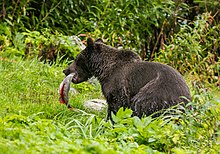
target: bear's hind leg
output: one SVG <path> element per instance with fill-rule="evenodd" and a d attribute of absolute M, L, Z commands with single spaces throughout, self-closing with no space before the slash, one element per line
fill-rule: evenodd
<path fill-rule="evenodd" d="M 166 89 L 163 89 L 163 94 L 160 92 L 162 87 L 161 85 L 162 83 L 161 79 L 161 75 L 158 71 L 157 76 L 157 77 L 152 80 L 145 85 L 145 86 L 141 88 L 137 94 L 131 99 L 132 105 L 133 103 L 132 107 L 131 107 L 134 113 L 132 114 L 135 116 L 141 117 L 144 113 L 147 116 L 163 108 L 164 104 L 166 107 L 166 103 L 162 103 L 164 95 L 166 95 Z"/>

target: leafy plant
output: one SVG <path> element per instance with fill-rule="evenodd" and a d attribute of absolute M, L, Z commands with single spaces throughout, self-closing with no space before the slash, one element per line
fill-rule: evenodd
<path fill-rule="evenodd" d="M 168 45 L 164 45 L 164 49 L 161 50 L 159 55 L 157 58 L 158 61 L 169 64 L 175 68 L 183 74 L 189 71 L 193 75 L 198 76 L 198 81 L 208 81 L 212 83 L 216 83 L 220 81 L 218 81 L 219 70 L 218 65 L 219 65 L 219 61 L 217 49 L 219 49 L 219 38 L 216 32 L 220 31 L 220 26 L 211 26 L 211 21 L 209 21 L 211 17 L 209 13 L 199 16 L 197 20 L 193 22 L 193 26 L 184 25 L 177 34 L 175 34 Z"/>
<path fill-rule="evenodd" d="M 32 59 L 36 57 L 37 57 L 42 61 L 46 61 L 51 63 L 56 62 L 57 64 L 60 62 L 64 61 L 71 62 L 74 58 L 80 51 L 80 46 L 82 49 L 84 45 L 82 43 L 78 37 L 74 36 L 65 36 L 57 32 L 56 34 L 52 34 L 51 30 L 45 29 L 45 31 L 41 33 L 42 32 L 35 31 L 19 32 L 15 33 L 14 37 L 10 36 L 12 35 L 6 31 L 1 33 L 0 39 L 2 54 L 10 56 L 18 56 Z M 2 24 L 2 29 L 6 29 L 7 31 L 7 26 L 4 27 L 4 24 Z"/>
<path fill-rule="evenodd" d="M 15 1 L 4 0 L 0 2 L 1 9 L 0 20 L 10 26 L 13 34 L 26 31 L 27 29 L 33 31 L 41 31 L 43 32 L 46 27 L 55 33 L 57 31 L 66 35 L 75 35 L 82 34 L 91 35 L 95 37 L 105 38 L 108 44 L 116 46 L 121 44 L 127 48 L 136 49 L 143 59 L 153 60 L 154 54 L 159 52 L 160 48 L 163 48 L 163 43 L 168 44 L 170 38 L 174 36 L 175 33 L 179 31 L 182 25 L 192 22 L 196 16 L 203 14 L 205 12 L 211 12 L 210 14 L 214 16 L 216 15 L 216 21 L 214 25 L 219 25 L 219 17 L 218 13 L 219 3 L 214 0 L 208 2 L 204 0 L 187 1 L 159 0 L 148 1 L 140 0 L 128 1 L 130 0 L 121 0 L 113 1 L 107 0 L 103 1 L 99 0 L 91 1 L 87 0 L 73 1 L 65 0 L 61 1 L 55 0 L 40 1 L 32 0 L 27 1 L 23 0 Z"/>

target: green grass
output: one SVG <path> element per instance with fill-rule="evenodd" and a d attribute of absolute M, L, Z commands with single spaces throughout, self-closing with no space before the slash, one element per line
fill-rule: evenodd
<path fill-rule="evenodd" d="M 131 110 L 120 110 L 114 118 L 116 122 L 114 126 L 108 121 L 105 121 L 105 112 L 99 113 L 89 111 L 83 108 L 83 102 L 89 99 L 102 97 L 99 85 L 92 85 L 85 83 L 78 85 L 70 85 L 81 92 L 70 99 L 72 106 L 79 109 L 78 111 L 69 110 L 63 105 L 58 102 L 59 97 L 58 90 L 59 85 L 64 77 L 61 71 L 65 68 L 65 64 L 51 66 L 46 64 L 41 63 L 36 60 L 8 59 L 2 58 L 0 61 L 0 101 L 1 105 L 0 110 L 0 153 L 8 154 L 19 153 L 101 153 L 173 153 L 220 153 L 220 106 L 219 89 L 215 88 L 211 90 L 212 94 L 201 88 L 199 92 L 192 88 L 191 89 L 194 98 L 192 103 L 193 109 L 184 111 L 186 113 L 178 113 L 173 117 L 168 119 L 161 117 L 154 119 L 147 117 L 140 119 L 136 117 L 131 118 Z"/>

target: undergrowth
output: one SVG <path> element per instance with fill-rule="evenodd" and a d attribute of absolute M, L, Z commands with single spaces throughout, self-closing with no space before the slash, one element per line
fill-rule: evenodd
<path fill-rule="evenodd" d="M 154 119 L 150 117 L 144 117 L 140 119 L 136 117 L 131 117 L 132 111 L 127 109 L 120 109 L 116 116 L 112 116 L 115 122 L 114 126 L 110 121 L 105 121 L 105 112 L 98 113 L 86 110 L 83 106 L 83 101 L 93 98 L 100 98 L 102 97 L 99 85 L 95 84 L 85 83 L 78 85 L 70 85 L 80 92 L 75 96 L 72 95 L 70 101 L 72 106 L 78 110 L 68 110 L 65 106 L 58 103 L 59 94 L 57 92 L 59 85 L 63 78 L 62 70 L 67 64 L 56 64 L 52 65 L 44 64 L 35 60 L 26 60 L 18 58 L 7 59 L 2 57 L 0 61 L 0 85 L 0 100 L 1 104 L 0 111 L 0 153 L 84 153 L 165 153 L 219 153 L 220 139 L 220 101 L 218 89 L 214 88 L 215 92 L 210 93 L 204 88 L 190 88 L 193 95 L 193 102 L 191 102 L 192 110 L 183 109 L 185 112 L 174 110 L 176 114 L 170 117 L 167 115 Z"/>

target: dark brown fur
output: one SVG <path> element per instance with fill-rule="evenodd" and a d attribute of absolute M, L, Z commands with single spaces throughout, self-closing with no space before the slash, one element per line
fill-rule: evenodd
<path fill-rule="evenodd" d="M 106 97 L 108 104 L 108 118 L 111 118 L 111 112 L 116 113 L 120 107 L 129 108 L 133 110 L 133 114 L 140 117 L 144 114 L 149 115 L 157 111 L 168 108 L 182 102 L 187 103 L 187 100 L 180 97 L 184 95 L 187 99 L 191 99 L 189 89 L 181 75 L 176 70 L 169 66 L 163 64 L 152 62 L 143 62 L 137 54 L 129 50 L 121 50 L 105 45 L 99 40 L 94 43 L 90 37 L 87 41 L 88 46 L 78 55 L 73 63 L 68 68 L 63 71 L 66 75 L 75 71 L 76 75 L 73 79 L 73 83 L 79 83 L 85 81 L 93 76 L 97 77 L 100 82 L 104 96 Z"/>

